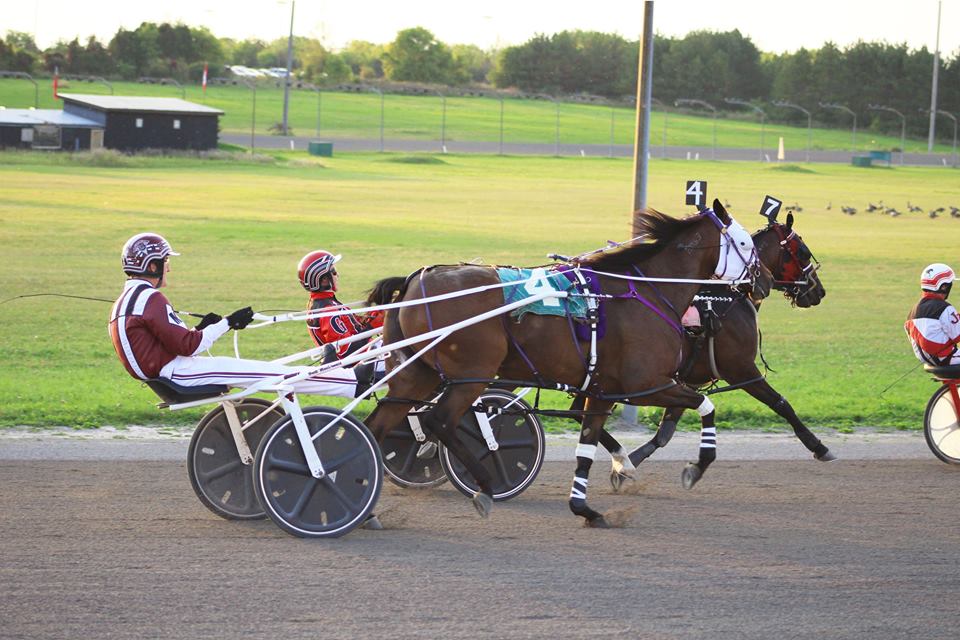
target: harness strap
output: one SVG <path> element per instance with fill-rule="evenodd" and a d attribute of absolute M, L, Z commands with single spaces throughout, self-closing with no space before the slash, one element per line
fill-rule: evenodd
<path fill-rule="evenodd" d="M 438 349 L 434 348 L 433 351 L 435 368 L 442 382 L 446 382 L 447 379 L 441 367 L 439 360 L 439 353 Z M 428 326 L 428 332 L 432 333 L 434 329 L 432 319 L 429 302 L 424 302 L 425 313 Z M 425 289 L 423 278 L 426 268 L 423 268 L 420 273 L 419 284 L 422 296 L 426 299 L 428 296 Z"/>
<path fill-rule="evenodd" d="M 500 316 L 503 324 L 504 330 L 513 346 L 530 369 L 538 384 L 539 385 L 543 385 L 545 381 L 532 361 L 527 355 L 509 328 L 509 322 L 506 314 Z"/>
<path fill-rule="evenodd" d="M 638 293 L 632 280 L 628 280 L 629 292 L 614 297 L 621 299 L 633 299 L 639 301 L 653 311 L 670 326 L 681 336 L 683 335 L 683 330 L 679 323 L 665 314 L 662 310 Z"/>
<path fill-rule="evenodd" d="M 597 353 L 597 337 L 599 316 L 598 307 L 599 303 L 595 297 L 589 294 L 590 292 L 588 284 L 579 267 L 575 267 L 573 272 L 577 280 L 582 291 L 588 294 L 586 298 L 588 309 L 587 315 L 591 330 L 589 362 L 587 363 L 585 379 L 579 388 L 585 391 L 588 387 L 594 374 L 596 371 L 598 358 Z M 568 318 L 569 316 L 569 306 L 568 308 Z"/>

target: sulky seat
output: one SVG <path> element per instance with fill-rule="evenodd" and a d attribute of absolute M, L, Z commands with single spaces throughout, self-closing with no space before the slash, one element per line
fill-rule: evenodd
<path fill-rule="evenodd" d="M 932 366 L 934 365 L 924 364 L 924 370 L 938 379 L 949 380 L 953 380 L 960 379 L 960 365 Z"/>
<path fill-rule="evenodd" d="M 215 384 L 195 386 L 183 386 L 165 378 L 157 378 L 144 381 L 163 401 L 160 406 L 189 402 L 218 396 L 228 391 L 230 387 Z"/>

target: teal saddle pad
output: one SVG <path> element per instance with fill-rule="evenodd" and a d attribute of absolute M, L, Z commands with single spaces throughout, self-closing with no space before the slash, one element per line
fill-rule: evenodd
<path fill-rule="evenodd" d="M 538 279 L 515 285 L 503 287 L 505 305 L 520 301 L 528 297 L 552 291 L 559 292 L 579 293 L 575 283 L 560 273 L 541 268 L 535 269 L 525 269 L 509 267 L 497 267 L 497 273 L 503 283 L 525 281 L 540 275 Z M 570 315 L 576 319 L 586 318 L 588 309 L 586 299 L 578 295 L 568 297 L 547 297 L 512 310 L 510 315 L 519 319 L 528 313 L 563 316 Z"/>

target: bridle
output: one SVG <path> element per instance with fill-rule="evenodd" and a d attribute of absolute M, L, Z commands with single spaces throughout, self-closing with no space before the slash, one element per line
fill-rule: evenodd
<path fill-rule="evenodd" d="M 771 271 L 774 277 L 773 287 L 778 290 L 783 291 L 786 296 L 795 299 L 814 286 L 813 274 L 820 268 L 820 264 L 802 239 L 793 229 L 789 229 L 780 223 L 775 223 L 770 226 L 776 232 L 781 249 L 778 253 L 778 262 L 776 268 Z"/>
<path fill-rule="evenodd" d="M 734 222 L 733 218 L 726 224 L 721 221 L 712 209 L 704 209 L 700 215 L 707 217 L 713 222 L 720 232 L 720 257 L 714 274 L 721 279 L 737 279 L 748 278 L 754 284 L 761 273 L 761 265 L 755 243 L 751 242 L 752 246 L 749 252 L 738 246 L 736 240 L 731 236 L 730 229 Z M 744 266 L 740 273 L 735 278 L 726 273 L 730 267 L 730 255 L 732 251 Z M 742 231 L 745 235 L 749 236 L 746 231 Z"/>

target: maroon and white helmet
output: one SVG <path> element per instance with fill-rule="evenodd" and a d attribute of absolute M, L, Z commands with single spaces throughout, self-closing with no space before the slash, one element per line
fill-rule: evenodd
<path fill-rule="evenodd" d="M 921 274 L 921 289 L 928 291 L 935 292 L 939 290 L 942 285 L 952 283 L 955 278 L 955 273 L 950 267 L 942 263 L 933 263 L 924 268 Z"/>
<path fill-rule="evenodd" d="M 123 270 L 126 274 L 156 276 L 162 274 L 162 269 L 159 273 L 155 270 L 151 271 L 150 266 L 154 260 L 162 260 L 171 255 L 176 256 L 180 254 L 172 250 L 170 245 L 160 234 L 150 233 L 141 233 L 132 237 L 125 243 L 121 254 Z"/>
<path fill-rule="evenodd" d="M 332 254 L 324 250 L 316 250 L 305 255 L 298 264 L 298 278 L 301 284 L 307 291 L 316 292 L 327 290 L 337 290 L 332 282 L 329 286 L 324 286 L 322 281 L 326 275 L 334 271 L 334 264 L 340 260 L 342 256 Z"/>

